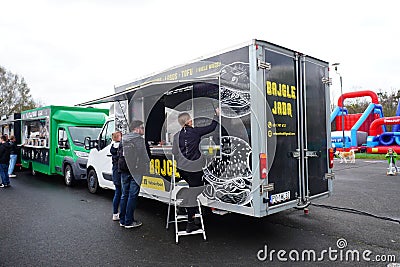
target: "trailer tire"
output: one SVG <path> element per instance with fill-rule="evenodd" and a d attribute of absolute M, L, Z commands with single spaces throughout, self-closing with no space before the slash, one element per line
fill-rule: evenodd
<path fill-rule="evenodd" d="M 70 187 L 74 185 L 74 176 L 73 171 L 71 165 L 67 164 L 66 163 L 64 170 L 64 179 L 65 185 Z"/>
<path fill-rule="evenodd" d="M 87 179 L 87 183 L 89 192 L 93 194 L 99 193 L 100 189 L 96 172 L 94 169 L 91 169 L 88 174 Z"/>

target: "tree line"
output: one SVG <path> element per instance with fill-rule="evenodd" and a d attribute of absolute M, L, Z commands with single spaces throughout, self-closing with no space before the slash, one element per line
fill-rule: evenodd
<path fill-rule="evenodd" d="M 30 90 L 24 78 L 21 76 L 5 69 L 4 67 L 0 66 L 0 115 L 10 115 L 14 113 L 21 113 L 22 111 L 32 109 L 41 105 L 35 101 L 31 95 Z"/>
<path fill-rule="evenodd" d="M 400 90 L 393 89 L 389 92 L 383 91 L 376 92 L 380 103 L 383 109 L 383 113 L 385 117 L 389 117 L 396 116 L 397 106 L 398 108 L 398 103 L 400 99 Z M 363 113 L 371 102 L 371 99 L 368 97 L 361 98 L 347 99 L 344 101 L 344 105 L 347 109 L 350 114 Z"/>

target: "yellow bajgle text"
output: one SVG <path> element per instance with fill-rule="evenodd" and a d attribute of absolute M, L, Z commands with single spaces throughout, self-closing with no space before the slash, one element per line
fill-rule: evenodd
<path fill-rule="evenodd" d="M 172 176 L 172 170 L 173 163 L 172 165 L 172 160 L 168 160 L 164 159 L 160 160 L 161 159 L 152 159 L 150 160 L 149 173 L 151 174 L 155 174 L 163 176 Z M 174 161 L 175 177 L 177 178 L 181 177 L 180 176 L 176 169 L 176 161 Z"/>
<path fill-rule="evenodd" d="M 292 85 L 293 86 L 291 86 L 284 84 L 278 84 L 275 82 L 267 81 L 266 83 L 267 91 L 267 95 L 277 96 L 280 97 L 284 97 L 290 99 L 296 99 L 296 87 Z"/>
<path fill-rule="evenodd" d="M 284 84 L 277 83 L 275 82 L 267 81 L 266 84 L 267 95 L 275 96 L 290 99 L 296 99 L 296 88 L 297 87 Z M 274 104 L 272 109 L 271 110 L 274 115 L 288 116 L 293 117 L 292 111 L 292 105 L 290 102 L 280 101 L 274 101 Z"/>

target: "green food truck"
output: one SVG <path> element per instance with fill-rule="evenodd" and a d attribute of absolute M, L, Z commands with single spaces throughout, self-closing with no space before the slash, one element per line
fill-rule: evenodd
<path fill-rule="evenodd" d="M 21 161 L 22 167 L 31 169 L 33 176 L 38 172 L 50 175 L 56 174 L 63 175 L 67 186 L 71 186 L 77 180 L 86 179 L 86 167 L 88 152 L 84 147 L 84 139 L 86 136 L 97 137 L 107 117 L 109 110 L 105 109 L 74 107 L 60 106 L 47 106 L 25 111 L 21 113 Z"/>

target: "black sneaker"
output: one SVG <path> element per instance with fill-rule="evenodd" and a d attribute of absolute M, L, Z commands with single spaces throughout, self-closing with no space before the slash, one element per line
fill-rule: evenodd
<path fill-rule="evenodd" d="M 4 184 L 3 187 L 6 188 L 11 187 L 11 185 L 9 184 Z"/>
<path fill-rule="evenodd" d="M 197 225 L 193 222 L 188 222 L 187 224 L 186 231 L 188 233 L 192 233 L 190 232 L 195 231 L 201 228 L 200 227 L 200 226 Z"/>
<path fill-rule="evenodd" d="M 194 223 L 199 226 L 201 226 L 201 222 L 200 218 L 196 217 L 194 219 Z"/>
<path fill-rule="evenodd" d="M 0 188 L 4 188 L 5 187 L 4 184 L 0 184 Z"/>

